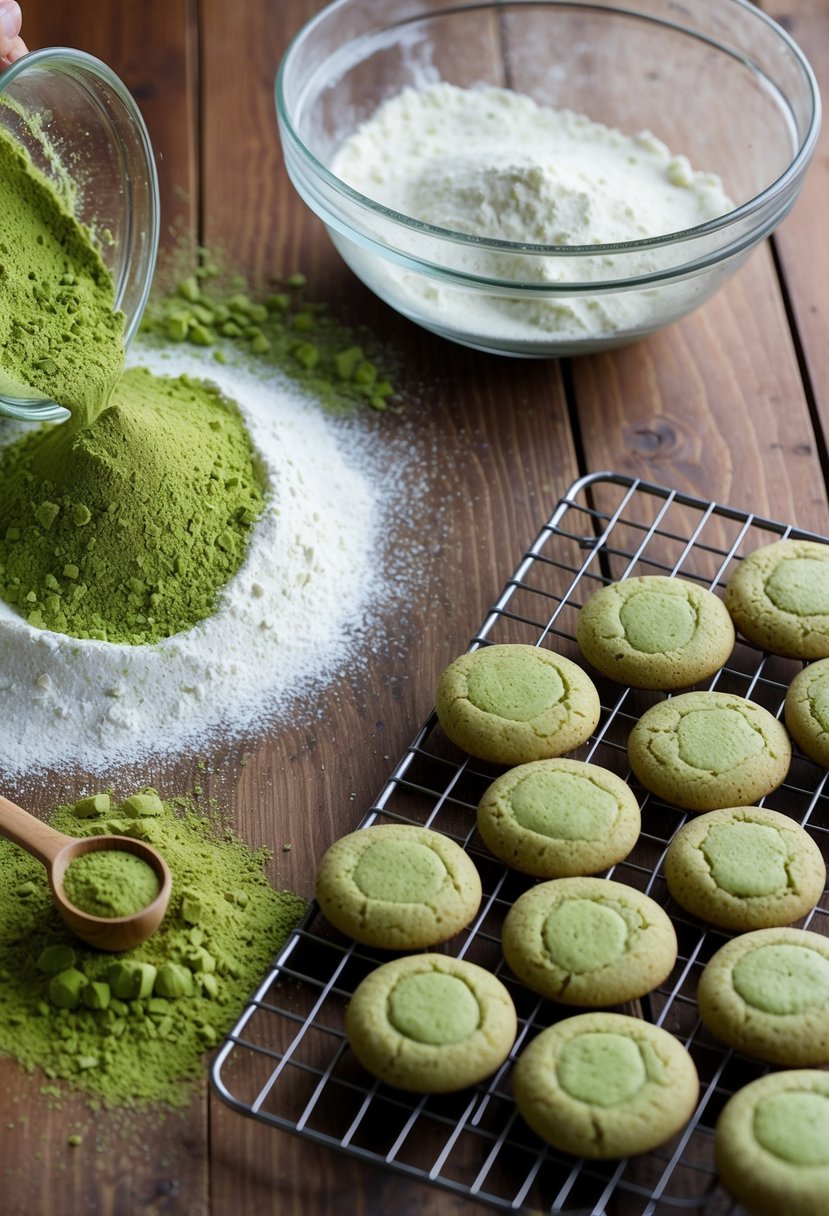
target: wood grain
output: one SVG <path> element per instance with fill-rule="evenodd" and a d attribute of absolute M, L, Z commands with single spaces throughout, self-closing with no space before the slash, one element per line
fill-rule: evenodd
<path fill-rule="evenodd" d="M 765 0 L 761 7 L 797 41 L 810 61 L 823 99 L 824 119 L 814 157 L 806 175 L 801 196 L 773 239 L 779 255 L 805 367 L 822 431 L 829 427 L 829 365 L 825 350 L 827 327 L 829 323 L 829 243 L 826 239 L 826 200 L 829 189 L 829 125 L 826 120 L 825 109 L 829 95 L 829 9 L 823 0 Z"/>
<path fill-rule="evenodd" d="M 275 850 L 269 873 L 276 884 L 310 896 L 317 859 L 334 838 L 356 826 L 428 712 L 437 675 L 463 649 L 558 498 L 580 472 L 607 467 L 821 530 L 829 529 L 821 456 L 829 397 L 821 185 L 828 167 L 819 159 L 799 206 L 779 235 L 778 246 L 797 330 L 794 336 L 769 248 L 759 250 L 726 289 L 693 316 L 634 347 L 561 365 L 484 357 L 432 338 L 396 316 L 355 282 L 287 178 L 279 145 L 272 89 L 278 59 L 298 27 L 321 6 L 314 0 L 246 0 L 231 12 L 217 0 L 154 0 L 125 4 L 80 0 L 71 6 L 23 0 L 28 44 L 79 45 L 109 62 L 139 98 L 157 152 L 167 244 L 199 240 L 224 248 L 230 261 L 256 282 L 304 269 L 315 297 L 376 332 L 398 360 L 405 411 L 361 422 L 376 457 L 405 472 L 388 527 L 389 562 L 397 571 L 399 599 L 376 607 L 376 631 L 364 660 L 257 733 L 189 755 L 111 774 L 117 788 L 151 782 L 165 795 L 189 791 L 197 781 L 233 816 L 244 838 Z M 391 1211 L 429 1216 L 491 1210 L 368 1167 L 236 1114 L 203 1086 L 185 1112 L 90 1112 L 81 1099 L 44 1092 L 45 1079 L 0 1058 L 5 1134 L 0 1140 L 0 1211 L 6 1216 L 149 1213 L 153 1216 L 228 1216 L 238 1212 L 277 1216 L 384 1216 Z M 776 10 L 811 43 L 816 67 L 828 70 L 824 0 L 778 0 Z M 38 812 L 84 789 L 84 773 L 57 774 L 50 788 L 4 791 Z M 800 344 L 819 411 L 817 433 L 797 356 Z M 83 1144 L 70 1149 L 67 1135 L 78 1131 Z"/>
<path fill-rule="evenodd" d="M 31 50 L 49 46 L 69 46 L 95 55 L 113 68 L 132 92 L 146 121 L 155 152 L 161 200 L 161 241 L 167 249 L 177 248 L 181 242 L 192 243 L 198 232 L 198 194 L 199 150 L 197 118 L 198 88 L 197 35 L 197 0 L 143 0 L 114 5 L 110 0 L 75 0 L 72 5 L 23 0 L 23 34 Z"/>

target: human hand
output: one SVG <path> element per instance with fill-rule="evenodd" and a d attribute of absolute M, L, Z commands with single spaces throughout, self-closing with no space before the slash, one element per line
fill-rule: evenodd
<path fill-rule="evenodd" d="M 20 36 L 20 30 L 22 22 L 22 14 L 19 4 L 12 0 L 0 0 L 0 71 L 14 61 L 27 53 L 28 48 Z"/>

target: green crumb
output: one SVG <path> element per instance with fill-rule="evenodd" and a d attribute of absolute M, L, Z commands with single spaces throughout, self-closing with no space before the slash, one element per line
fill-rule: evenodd
<path fill-rule="evenodd" d="M 191 1100 L 194 1084 L 205 1077 L 204 1052 L 215 1046 L 236 1020 L 306 905 L 296 894 L 273 890 L 264 872 L 269 851 L 247 847 L 219 816 L 202 814 L 184 797 L 162 803 L 162 813 L 143 820 L 108 810 L 105 819 L 79 813 L 74 805 L 57 808 L 51 825 L 71 836 L 89 836 L 108 831 L 142 837 L 159 850 L 170 867 L 174 885 L 169 910 L 158 931 L 142 945 L 116 956 L 92 949 L 71 936 L 56 912 L 42 865 L 10 841 L 0 840 L 0 1025 L 4 1026 L 0 1049 L 29 1069 L 39 1068 L 50 1080 L 42 1091 L 60 1099 L 61 1082 L 86 1094 L 91 1104 L 130 1107 L 157 1101 L 180 1107 Z M 23 902 L 15 892 L 24 884 L 32 884 L 33 894 Z"/>
<path fill-rule="evenodd" d="M 115 310 L 114 284 L 90 233 L 72 214 L 69 199 L 61 198 L 57 188 L 34 164 L 25 148 L 0 125 L 0 351 L 2 355 L 0 374 L 16 385 L 34 390 L 68 408 L 79 426 L 89 422 L 105 407 L 123 366 L 125 317 Z M 54 504 L 44 504 L 47 519 Z"/>
<path fill-rule="evenodd" d="M 76 1133 L 75 1133 L 68 1136 L 67 1141 L 67 1145 L 71 1147 L 77 1147 L 81 1145 L 83 1141 L 82 1136 Z"/>
<path fill-rule="evenodd" d="M 124 373 L 108 408 L 86 427 L 46 426 L 0 450 L 0 538 L 0 598 L 22 610 L 31 624 L 71 636 L 131 644 L 153 643 L 187 629 L 212 613 L 220 588 L 236 573 L 246 554 L 251 522 L 260 515 L 265 492 L 242 416 L 214 387 L 186 377 L 164 378 L 138 368 Z"/>
<path fill-rule="evenodd" d="M 364 327 L 352 328 L 337 320 L 324 305 L 310 298 L 306 277 L 298 272 L 291 275 L 275 290 L 259 298 L 243 281 L 220 273 L 215 259 L 205 253 L 194 274 L 177 275 L 171 290 L 154 292 L 141 323 L 144 336 L 161 344 L 188 342 L 214 347 L 214 359 L 231 366 L 235 362 L 261 368 L 274 368 L 298 384 L 330 413 L 346 414 L 365 409 L 396 412 L 394 380 L 397 358 Z"/>
<path fill-rule="evenodd" d="M 99 917 L 114 918 L 132 915 L 149 906 L 159 895 L 161 884 L 157 873 L 147 861 L 137 855 L 118 849 L 102 849 L 83 854 L 71 862 L 65 873 L 63 882 L 64 890 L 71 903 L 82 912 Z"/>

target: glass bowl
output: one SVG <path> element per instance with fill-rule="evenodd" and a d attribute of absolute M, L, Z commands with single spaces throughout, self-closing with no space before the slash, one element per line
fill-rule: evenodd
<path fill-rule="evenodd" d="M 276 81 L 277 115 L 287 170 L 300 195 L 325 224 L 344 261 L 378 296 L 412 321 L 447 338 L 485 351 L 539 357 L 580 354 L 630 342 L 655 331 L 701 305 L 735 272 L 753 248 L 779 224 L 794 203 L 816 143 L 820 121 L 820 99 L 814 75 L 800 50 L 784 30 L 746 0 L 627 0 L 621 3 L 514 0 L 486 3 L 431 0 L 337 0 L 304 26 L 283 56 Z M 385 102 L 406 87 L 421 89 L 440 81 L 464 88 L 482 85 L 513 89 L 543 106 L 571 110 L 632 136 L 647 130 L 698 170 L 718 175 L 731 203 L 728 212 L 696 226 L 616 244 L 533 244 L 462 232 L 419 221 L 374 201 L 332 173 L 331 164 L 343 141 Z"/>
<path fill-rule="evenodd" d="M 35 165 L 51 179 L 61 197 L 66 197 L 67 178 L 72 184 L 72 204 L 76 217 L 96 235 L 100 254 L 113 276 L 116 306 L 126 317 L 125 342 L 128 346 L 138 329 L 154 273 L 159 237 L 159 200 L 157 176 L 150 139 L 138 107 L 123 82 L 102 61 L 75 49 L 49 48 L 25 55 L 0 73 L 0 113 L 0 122 L 29 152 Z M 40 421 L 68 416 L 63 408 L 34 394 L 25 395 L 0 384 L 0 413 L 23 419 Z"/>

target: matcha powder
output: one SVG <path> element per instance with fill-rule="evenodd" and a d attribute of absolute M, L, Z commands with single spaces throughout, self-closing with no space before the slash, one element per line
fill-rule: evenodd
<path fill-rule="evenodd" d="M 190 627 L 213 612 L 217 590 L 236 572 L 245 554 L 250 527 L 263 507 L 263 491 L 245 426 L 238 410 L 213 387 L 187 378 L 158 377 L 140 368 L 125 372 L 107 409 L 86 427 L 47 426 L 0 451 L 0 595 L 33 625 L 78 637 L 133 644 L 152 643 Z"/>
<path fill-rule="evenodd" d="M 19 387 L 32 389 L 68 408 L 79 425 L 89 421 L 106 403 L 123 367 L 125 317 L 115 310 L 114 283 L 86 228 L 77 221 L 50 181 L 33 164 L 27 151 L 0 127 L 0 374 Z"/>
<path fill-rule="evenodd" d="M 129 916 L 149 906 L 157 897 L 161 889 L 161 884 L 155 870 L 142 858 L 118 849 L 104 849 L 81 855 L 68 866 L 63 879 L 63 891 L 75 907 L 88 914 L 106 918 L 115 918 Z"/>
<path fill-rule="evenodd" d="M 306 905 L 296 894 L 274 891 L 264 873 L 268 850 L 250 848 L 215 817 L 204 816 L 183 798 L 163 803 L 151 791 L 110 811 L 106 795 L 57 809 L 52 826 L 74 837 L 113 832 L 147 840 L 165 856 L 174 879 L 168 913 L 157 933 L 138 948 L 116 955 L 91 950 L 68 932 L 54 908 L 42 865 L 12 843 L 0 839 L 0 1023 L 3 1027 L 2 1051 L 30 1069 L 41 1068 L 48 1078 L 60 1079 L 111 1106 L 133 1106 L 156 1100 L 178 1106 L 190 1100 L 193 1083 L 205 1075 L 203 1056 L 233 1025 Z"/>

